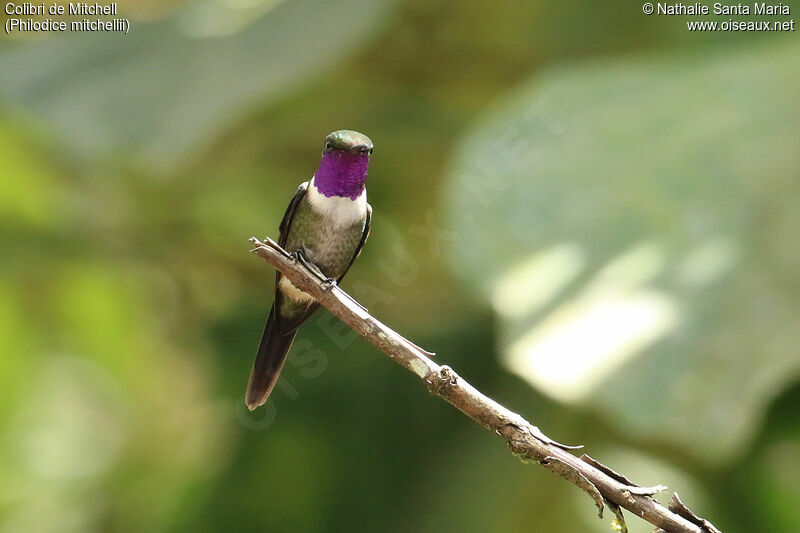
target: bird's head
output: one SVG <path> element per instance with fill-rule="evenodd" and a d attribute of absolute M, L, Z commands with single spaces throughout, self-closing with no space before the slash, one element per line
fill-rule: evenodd
<path fill-rule="evenodd" d="M 373 151 L 373 143 L 367 136 L 358 132 L 350 130 L 339 130 L 329 134 L 326 138 L 323 149 L 323 153 L 344 152 L 369 156 Z"/>
<path fill-rule="evenodd" d="M 373 143 L 367 136 L 358 132 L 349 130 L 339 130 L 327 135 L 323 147 L 322 160 L 318 169 L 314 176 L 314 184 L 322 195 L 329 197 L 347 197 L 354 200 L 363 192 L 367 175 L 370 157 L 373 152 Z"/>

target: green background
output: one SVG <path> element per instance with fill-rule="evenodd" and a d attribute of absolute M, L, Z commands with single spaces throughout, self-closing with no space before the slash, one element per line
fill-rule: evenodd
<path fill-rule="evenodd" d="M 375 142 L 367 189 L 375 211 L 371 239 L 343 285 L 384 322 L 433 352 L 483 392 L 525 416 L 559 441 L 586 444 L 586 452 L 643 484 L 666 483 L 694 510 L 726 532 L 794 532 L 800 515 L 800 50 L 797 33 L 687 32 L 686 17 L 645 16 L 640 3 L 542 0 L 501 3 L 367 0 L 205 0 L 165 3 L 120 1 L 130 34 L 2 35 L 0 60 L 0 532 L 433 531 L 611 531 L 584 493 L 541 469 L 521 464 L 496 438 L 426 392 L 420 383 L 322 311 L 303 328 L 268 407 L 249 414 L 243 404 L 244 387 L 271 299 L 273 270 L 248 252 L 250 235 L 277 237 L 277 224 L 297 185 L 312 176 L 326 133 L 343 128 L 362 130 Z M 652 531 L 651 525 L 629 518 L 631 532 Z"/>

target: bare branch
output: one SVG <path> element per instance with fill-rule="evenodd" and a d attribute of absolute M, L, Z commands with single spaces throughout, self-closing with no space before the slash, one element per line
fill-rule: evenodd
<path fill-rule="evenodd" d="M 604 502 L 612 502 L 612 510 L 619 521 L 622 515 L 618 508 L 623 508 L 668 533 L 721 533 L 709 522 L 696 516 L 674 496 L 673 504 L 667 509 L 651 496 L 667 488 L 661 485 L 654 487 L 640 487 L 601 463 L 585 455 L 580 458 L 569 452 L 573 447 L 563 445 L 551 439 L 521 416 L 509 410 L 481 393 L 447 366 L 437 364 L 429 358 L 430 354 L 406 339 L 370 315 L 366 309 L 338 287 L 325 284 L 297 262 L 273 240 L 266 238 L 264 244 L 254 237 L 250 241 L 257 246 L 253 251 L 291 280 L 294 285 L 312 296 L 352 329 L 364 337 L 386 355 L 424 381 L 430 393 L 440 397 L 473 420 L 503 438 L 512 452 L 524 460 L 535 461 L 588 493 L 596 504 L 602 518 Z"/>

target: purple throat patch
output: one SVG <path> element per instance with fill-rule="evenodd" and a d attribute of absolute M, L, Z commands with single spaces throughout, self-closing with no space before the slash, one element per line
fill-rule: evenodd
<path fill-rule="evenodd" d="M 347 197 L 353 200 L 357 199 L 363 192 L 368 170 L 369 158 L 367 154 L 334 151 L 323 154 L 322 160 L 319 167 L 314 176 L 314 183 L 320 193 L 327 197 Z"/>

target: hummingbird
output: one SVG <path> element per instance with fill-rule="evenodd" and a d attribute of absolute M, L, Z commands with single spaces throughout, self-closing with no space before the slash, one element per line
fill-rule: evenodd
<path fill-rule="evenodd" d="M 312 178 L 299 186 L 284 215 L 279 227 L 279 245 L 319 278 L 332 285 L 340 282 L 362 250 L 370 231 L 372 208 L 368 203 L 365 184 L 374 144 L 366 135 L 350 130 L 338 130 L 328 135 L 325 140 L 320 164 Z M 258 349 L 247 387 L 245 399 L 248 408 L 252 410 L 265 403 L 279 376 L 299 327 L 318 309 L 319 303 L 309 294 L 299 289 L 278 271 L 276 275 L 274 301 Z"/>

